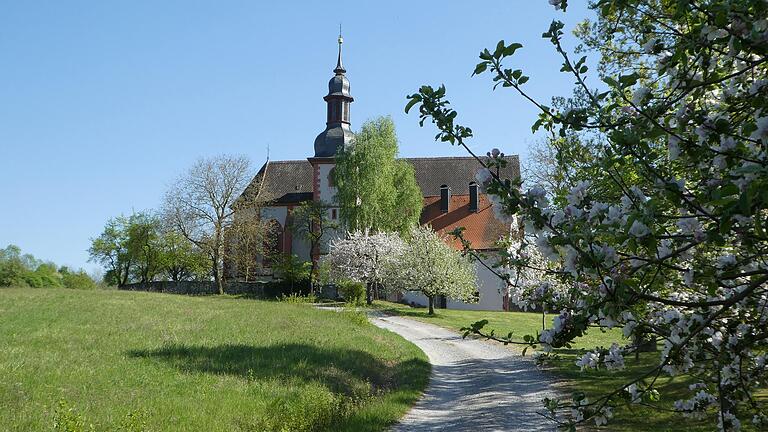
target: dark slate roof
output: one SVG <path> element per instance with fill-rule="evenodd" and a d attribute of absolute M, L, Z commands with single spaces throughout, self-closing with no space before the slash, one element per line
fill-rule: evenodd
<path fill-rule="evenodd" d="M 292 161 L 268 161 L 259 171 L 249 187 L 243 192 L 240 199 L 258 196 L 259 201 L 270 202 L 276 204 L 287 204 L 296 203 L 312 199 L 313 189 L 312 184 L 313 176 L 311 164 L 306 160 L 296 160 Z M 469 191 L 469 183 L 475 181 L 475 174 L 481 166 L 473 157 L 432 157 L 430 158 L 407 158 L 406 160 L 414 166 L 416 180 L 422 191 L 423 196 L 440 196 L 440 186 L 444 184 L 451 188 L 452 194 L 459 195 L 467 195 Z M 519 177 L 519 159 L 517 155 L 507 156 L 509 162 L 500 177 L 513 179 Z"/>
<path fill-rule="evenodd" d="M 293 160 L 291 161 L 269 161 L 264 164 L 239 199 L 257 197 L 259 201 L 277 204 L 286 204 L 302 202 L 313 199 L 313 189 L 312 184 L 313 178 L 312 165 L 306 160 Z"/>
<path fill-rule="evenodd" d="M 413 165 L 417 182 L 422 191 L 423 196 L 440 196 L 440 185 L 446 184 L 451 190 L 452 194 L 463 195 L 469 194 L 469 183 L 475 181 L 475 174 L 482 166 L 472 157 L 432 157 L 430 158 L 407 158 L 406 160 Z M 501 178 L 515 179 L 519 177 L 519 159 L 517 155 L 507 156 L 508 164 L 501 173 Z"/>

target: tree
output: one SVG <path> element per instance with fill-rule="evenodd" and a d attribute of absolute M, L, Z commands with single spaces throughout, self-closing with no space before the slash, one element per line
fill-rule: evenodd
<path fill-rule="evenodd" d="M 260 262 L 264 257 L 272 255 L 275 251 L 270 250 L 269 239 L 275 235 L 275 225 L 261 220 L 258 206 L 252 206 L 248 208 L 239 209 L 236 213 L 232 224 L 227 234 L 229 246 L 229 261 L 234 267 L 236 274 L 247 282 L 253 279 L 261 266 Z"/>
<path fill-rule="evenodd" d="M 166 227 L 161 234 L 161 258 L 160 256 L 161 269 L 167 278 L 175 282 L 187 280 L 196 280 L 206 276 L 209 272 L 208 259 L 206 255 L 180 233 L 172 229 Z"/>
<path fill-rule="evenodd" d="M 392 259 L 386 261 L 383 278 L 388 288 L 403 291 L 411 291 L 420 292 L 428 298 L 429 314 L 434 315 L 434 301 L 437 296 L 444 296 L 454 299 L 469 302 L 476 301 L 478 291 L 474 265 L 470 258 L 451 248 L 440 235 L 436 233 L 429 227 L 418 226 L 412 229 L 409 239 L 405 243 L 401 254 Z"/>
<path fill-rule="evenodd" d="M 393 233 L 381 233 L 371 234 L 364 232 L 349 233 L 346 238 L 339 238 L 331 241 L 329 254 L 323 258 L 330 268 L 330 276 L 333 281 L 340 283 L 350 280 L 356 282 L 364 283 L 366 287 L 366 300 L 369 305 L 373 302 L 374 294 L 378 294 L 378 287 L 384 278 L 384 269 L 390 261 L 397 258 L 403 251 L 404 243 L 398 235 Z"/>
<path fill-rule="evenodd" d="M 273 261 L 273 268 L 276 273 L 284 282 L 290 284 L 292 294 L 293 293 L 297 282 L 306 281 L 311 277 L 311 269 L 312 265 L 308 262 L 301 260 L 296 254 L 277 254 Z"/>
<path fill-rule="evenodd" d="M 98 262 L 107 270 L 105 276 L 105 282 L 111 285 L 122 286 L 128 283 L 132 271 L 135 264 L 134 258 L 128 245 L 128 229 L 131 223 L 131 219 L 124 216 L 119 216 L 108 220 L 103 231 L 98 237 L 91 239 L 91 245 L 88 250 L 90 257 L 90 261 Z"/>
<path fill-rule="evenodd" d="M 394 231 L 405 233 L 418 223 L 423 202 L 421 192 L 416 182 L 412 167 L 405 161 L 397 160 L 398 146 L 394 123 L 389 117 L 381 117 L 365 123 L 357 134 L 353 145 L 338 149 L 334 174 L 334 179 L 337 189 L 336 198 L 340 207 L 340 215 L 346 229 L 353 231 Z"/>
<path fill-rule="evenodd" d="M 4 249 L 0 250 L 0 286 L 25 286 L 26 284 L 24 277 L 28 270 L 21 258 L 21 249 L 15 245 L 9 245 Z"/>
<path fill-rule="evenodd" d="M 162 262 L 163 246 L 161 236 L 161 222 L 160 218 L 149 213 L 136 213 L 129 218 L 127 229 L 127 237 L 126 246 L 134 264 L 131 274 L 133 280 L 143 284 L 153 281 L 162 269 Z"/>
<path fill-rule="evenodd" d="M 164 212 L 168 221 L 185 237 L 208 255 L 211 273 L 220 294 L 224 294 L 224 277 L 223 270 L 225 255 L 225 232 L 232 222 L 234 213 L 233 204 L 252 178 L 249 161 L 246 157 L 222 155 L 197 161 L 188 172 L 179 178 L 166 194 L 164 202 Z"/>
<path fill-rule="evenodd" d="M 545 400 L 551 419 L 572 430 L 589 419 L 605 425 L 614 407 L 635 403 L 658 405 L 661 396 L 654 384 L 659 376 L 687 374 L 697 379 L 688 397 L 675 401 L 674 410 L 685 416 L 715 415 L 720 430 L 738 430 L 745 419 L 765 429 L 768 417 L 753 396 L 766 377 L 768 269 L 765 265 L 768 243 L 764 228 L 768 211 L 768 170 L 766 160 L 768 141 L 768 6 L 765 2 L 712 0 L 694 1 L 632 0 L 623 2 L 597 1 L 592 5 L 598 21 L 578 27 L 585 44 L 603 56 L 598 71 L 605 87 L 597 91 L 587 84 L 588 65 L 585 56 L 574 62 L 562 46 L 563 24 L 555 20 L 544 34 L 564 61 L 561 70 L 573 76 L 587 103 L 574 110 L 555 110 L 536 101 L 526 91 L 527 76 L 507 64 L 522 44 L 499 42 L 494 50 L 482 50 L 474 75 L 491 74 L 496 86 L 508 87 L 532 102 L 541 113 L 534 126 L 560 135 L 591 133 L 599 137 L 595 160 L 588 164 L 595 177 L 572 184 L 563 203 L 548 202 L 546 188 L 534 186 L 522 192 L 519 184 L 489 172 L 488 189 L 504 213 L 521 215 L 537 249 L 558 267 L 549 274 L 567 284 L 577 301 L 562 309 L 550 328 L 535 336 L 505 342 L 542 346 L 546 350 L 566 346 L 593 325 L 608 328 L 620 326 L 626 336 L 648 335 L 663 345 L 657 367 L 632 372 L 615 390 L 588 400 L 578 391 L 568 400 Z M 410 98 L 407 110 L 418 104 L 422 125 L 428 118 L 439 128 L 439 140 L 466 147 L 473 130 L 458 123 L 456 112 L 446 99 L 446 89 L 424 86 Z M 586 353 L 578 363 L 582 368 L 624 369 L 624 356 L 639 347 L 615 345 Z M 477 162 L 489 168 L 504 162 L 494 158 Z M 550 1 L 558 9 L 566 10 L 567 0 Z"/>
<path fill-rule="evenodd" d="M 317 278 L 317 262 L 314 256 L 318 254 L 323 242 L 330 233 L 338 227 L 336 223 L 331 221 L 328 217 L 329 206 L 325 203 L 314 201 L 308 201 L 300 204 L 293 212 L 293 219 L 291 223 L 291 229 L 298 234 L 304 236 L 310 244 L 310 250 L 313 256 L 311 259 L 310 270 L 310 291 L 314 294 L 314 285 Z"/>

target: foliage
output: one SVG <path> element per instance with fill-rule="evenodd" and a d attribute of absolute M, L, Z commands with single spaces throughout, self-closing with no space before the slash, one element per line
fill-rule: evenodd
<path fill-rule="evenodd" d="M 129 276 L 133 280 L 140 283 L 146 283 L 152 281 L 162 271 L 163 249 L 162 238 L 160 233 L 161 222 L 158 216 L 148 213 L 136 213 L 131 216 L 126 228 L 127 232 L 126 246 L 127 252 L 134 264 Z"/>
<path fill-rule="evenodd" d="M 235 209 L 248 203 L 236 203 L 237 199 L 252 179 L 249 159 L 244 156 L 235 156 L 221 155 L 216 157 L 199 159 L 184 175 L 181 175 L 165 195 L 163 212 L 168 223 L 198 248 L 206 253 L 209 259 L 209 267 L 220 294 L 224 294 L 223 269 L 226 255 L 225 244 L 225 232 L 232 223 Z"/>
<path fill-rule="evenodd" d="M 301 285 L 303 281 L 309 281 L 312 267 L 312 263 L 301 260 L 296 254 L 277 254 L 273 260 L 272 267 L 276 275 L 282 279 L 285 283 L 289 285 L 292 293 L 295 291 L 296 285 Z"/>
<path fill-rule="evenodd" d="M 366 300 L 366 285 L 360 282 L 349 280 L 338 282 L 338 291 L 341 297 L 348 303 L 357 306 L 362 305 Z"/>
<path fill-rule="evenodd" d="M 403 242 L 397 234 L 383 232 L 374 234 L 359 231 L 347 234 L 346 238 L 335 238 L 331 243 L 329 254 L 323 258 L 329 264 L 331 281 L 342 282 L 349 280 L 364 283 L 366 287 L 366 301 L 371 304 L 374 294 L 384 277 L 384 269 L 388 262 L 398 257 L 402 253 L 404 246 Z"/>
<path fill-rule="evenodd" d="M 577 170 L 594 175 L 571 186 L 563 202 L 547 200 L 552 193 L 537 185 L 522 193 L 519 184 L 488 171 L 487 191 L 495 195 L 502 212 L 521 215 L 539 251 L 557 267 L 550 274 L 567 284 L 577 301 L 562 310 L 550 329 L 522 341 L 549 349 L 563 347 L 595 325 L 605 328 L 621 327 L 628 338 L 650 335 L 663 346 L 658 364 L 645 372 L 628 375 L 620 385 L 592 399 L 577 391 L 570 400 L 545 400 L 550 417 L 569 430 L 589 420 L 601 426 L 609 421 L 615 407 L 640 403 L 658 406 L 661 396 L 656 384 L 664 376 L 688 375 L 696 381 L 673 408 L 681 416 L 714 418 L 720 430 L 738 430 L 746 420 L 763 429 L 768 421 L 763 405 L 753 397 L 766 378 L 768 270 L 765 264 L 768 241 L 764 228 L 768 214 L 768 165 L 765 158 L 768 141 L 768 3 L 743 0 L 668 1 L 664 0 L 635 0 L 619 2 L 599 1 L 592 4 L 598 20 L 578 27 L 586 46 L 603 55 L 598 71 L 605 87 L 597 91 L 587 84 L 588 65 L 586 55 L 574 62 L 562 45 L 563 23 L 555 20 L 544 34 L 564 61 L 560 70 L 573 76 L 585 102 L 575 109 L 556 110 L 535 101 L 524 89 L 529 78 L 519 69 L 505 67 L 521 44 L 500 41 L 494 50 L 482 50 L 474 75 L 491 74 L 496 86 L 510 88 L 534 104 L 541 112 L 534 126 L 563 137 L 573 134 L 597 136 L 595 157 Z M 457 114 L 445 98 L 446 89 L 426 86 L 410 97 L 407 110 L 418 104 L 422 124 L 429 118 L 439 129 L 437 139 L 466 147 L 473 130 L 456 122 Z M 614 345 L 584 354 L 577 364 L 584 369 L 623 370 L 624 356 L 638 347 Z M 558 10 L 567 8 L 567 0 L 550 1 Z M 503 162 L 494 157 L 482 165 L 491 168 Z"/>
<path fill-rule="evenodd" d="M 329 206 L 323 202 L 315 201 L 308 201 L 302 203 L 294 209 L 292 222 L 290 227 L 296 234 L 301 235 L 309 242 L 312 256 L 310 264 L 309 278 L 311 285 L 311 291 L 314 292 L 315 283 L 319 280 L 317 272 L 317 261 L 314 257 L 319 254 L 321 248 L 329 235 L 338 227 L 336 223 L 330 220 L 328 216 Z"/>
<path fill-rule="evenodd" d="M 44 262 L 29 254 L 22 255 L 19 246 L 9 245 L 4 249 L 0 249 L 0 287 L 13 286 L 17 287 L 48 288 L 57 288 L 64 287 L 68 288 L 89 289 L 95 288 L 96 284 L 93 280 L 82 268 L 76 272 L 72 272 L 65 266 L 58 268 L 53 262 Z"/>
<path fill-rule="evenodd" d="M 232 224 L 227 233 L 229 247 L 228 260 L 234 267 L 235 274 L 246 282 L 254 280 L 258 271 L 262 266 L 261 260 L 265 257 L 277 252 L 271 249 L 269 240 L 279 234 L 276 230 L 276 225 L 262 220 L 259 213 L 259 207 L 253 204 L 247 208 L 241 208 L 235 213 Z"/>
<path fill-rule="evenodd" d="M 382 117 L 364 123 L 361 130 L 356 134 L 354 144 L 350 146 L 339 148 L 337 152 L 334 179 L 337 189 L 336 198 L 340 207 L 340 215 L 346 229 L 352 231 L 395 232 L 406 233 L 418 223 L 423 203 L 421 192 L 416 182 L 413 169 L 406 161 L 397 160 L 398 146 L 394 123 L 390 117 Z"/>
<path fill-rule="evenodd" d="M 96 289 L 98 286 L 96 282 L 83 270 L 73 271 L 64 266 L 59 269 L 59 273 L 61 276 L 61 283 L 65 288 L 74 289 Z"/>
<path fill-rule="evenodd" d="M 302 295 L 298 293 L 292 293 L 287 295 L 283 294 L 279 299 L 281 302 L 297 304 L 312 303 L 316 303 L 318 298 L 314 294 Z"/>
<path fill-rule="evenodd" d="M 172 281 L 199 280 L 204 280 L 209 277 L 208 259 L 204 252 L 197 248 L 193 243 L 189 241 L 180 233 L 169 227 L 163 227 L 161 230 L 161 257 L 160 259 L 163 276 Z"/>
<path fill-rule="evenodd" d="M 419 397 L 428 382 L 429 366 L 426 356 L 418 348 L 398 336 L 371 325 L 351 325 L 348 316 L 334 312 L 318 310 L 309 305 L 239 299 L 223 296 L 193 297 L 115 290 L 40 290 L 11 288 L 0 290 L 0 340 L 4 341 L 0 356 L 0 404 L 9 409 L 0 410 L 0 431 L 50 431 L 58 401 L 64 399 L 79 417 L 99 431 L 208 431 L 249 430 L 260 431 L 303 430 L 364 431 L 383 430 L 402 416 Z"/>
<path fill-rule="evenodd" d="M 434 314 L 434 301 L 437 296 L 443 296 L 471 303 L 476 301 L 478 291 L 474 265 L 470 258 L 451 248 L 440 235 L 436 233 L 429 227 L 419 227 L 412 228 L 409 238 L 396 258 L 387 260 L 382 273 L 385 284 L 391 289 L 403 291 L 415 291 L 423 294 L 429 299 L 429 313 Z"/>
<path fill-rule="evenodd" d="M 128 246 L 129 229 L 135 216 L 127 217 L 122 215 L 108 220 L 103 231 L 98 237 L 91 239 L 91 245 L 88 250 L 91 261 L 99 263 L 106 269 L 105 282 L 110 285 L 121 286 L 129 282 L 134 265 L 135 258 Z"/>

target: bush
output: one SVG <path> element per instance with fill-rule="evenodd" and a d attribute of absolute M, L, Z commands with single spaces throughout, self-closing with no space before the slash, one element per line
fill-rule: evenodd
<path fill-rule="evenodd" d="M 355 305 L 362 305 L 365 301 L 366 292 L 366 288 L 364 284 L 359 282 L 349 281 L 345 281 L 341 283 L 340 282 L 338 291 L 340 295 L 346 302 L 351 303 Z"/>
<path fill-rule="evenodd" d="M 96 289 L 97 285 L 94 281 L 88 274 L 81 270 L 82 271 L 76 272 L 67 272 L 62 274 L 62 282 L 64 287 L 72 289 Z"/>
<path fill-rule="evenodd" d="M 294 294 L 290 294 L 288 295 L 283 295 L 278 299 L 282 302 L 291 303 L 317 303 L 317 296 L 310 294 L 306 295 Z"/>

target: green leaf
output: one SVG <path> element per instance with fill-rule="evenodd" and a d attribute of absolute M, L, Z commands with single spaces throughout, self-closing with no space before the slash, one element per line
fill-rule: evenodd
<path fill-rule="evenodd" d="M 514 54 L 516 50 L 522 47 L 523 47 L 523 45 L 519 43 L 512 43 L 504 49 L 503 54 L 505 56 L 509 56 Z"/>
<path fill-rule="evenodd" d="M 486 62 L 482 62 L 477 64 L 472 75 L 472 76 L 477 75 L 484 72 L 487 68 L 488 67 L 488 63 Z"/>
<path fill-rule="evenodd" d="M 414 95 L 409 97 L 410 100 L 407 104 L 405 108 L 405 113 L 409 113 L 409 110 L 415 105 L 420 102 L 422 98 L 421 97 L 420 95 Z"/>
<path fill-rule="evenodd" d="M 529 80 L 529 77 L 527 76 L 520 76 L 522 77 L 518 78 L 517 83 L 520 84 L 518 85 L 523 84 Z"/>

